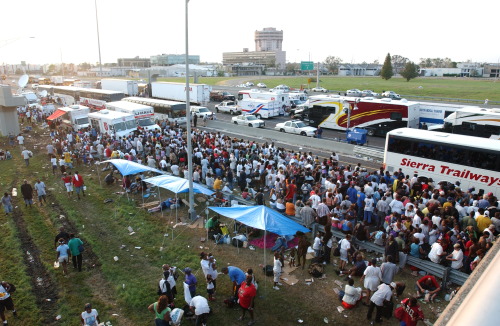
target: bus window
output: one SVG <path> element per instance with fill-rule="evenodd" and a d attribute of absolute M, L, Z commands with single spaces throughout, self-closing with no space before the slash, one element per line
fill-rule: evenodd
<path fill-rule="evenodd" d="M 401 121 L 403 117 L 402 118 L 402 113 L 398 112 L 392 112 L 390 115 L 390 119 L 393 120 Z"/>

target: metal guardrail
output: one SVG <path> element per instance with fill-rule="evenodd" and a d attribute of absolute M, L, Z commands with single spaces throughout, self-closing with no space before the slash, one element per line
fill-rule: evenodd
<path fill-rule="evenodd" d="M 442 289 L 446 289 L 449 281 L 458 285 L 463 285 L 467 279 L 469 275 L 467 274 L 433 262 L 413 257 L 414 256 L 407 255 L 407 264 L 414 266 L 430 274 L 438 277 L 442 279 L 442 283 L 441 285 Z M 369 241 L 360 241 L 354 238 L 353 239 L 353 243 L 358 246 L 364 249 L 373 251 L 380 254 L 384 254 L 385 248 L 377 245 Z M 324 226 L 315 223 L 313 226 L 313 235 L 318 231 L 324 231 Z M 344 238 L 345 234 L 336 230 L 332 230 L 333 236 L 337 238 Z"/>
<path fill-rule="evenodd" d="M 379 149 L 372 148 L 364 146 L 355 146 L 353 150 L 354 154 L 356 155 L 365 156 L 371 158 L 382 160 L 384 156 L 384 151 Z"/>

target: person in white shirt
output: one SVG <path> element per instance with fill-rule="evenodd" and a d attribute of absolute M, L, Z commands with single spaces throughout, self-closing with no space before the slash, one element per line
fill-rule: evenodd
<path fill-rule="evenodd" d="M 404 209 L 404 206 L 402 202 L 396 198 L 397 199 L 393 199 L 389 205 L 391 209 L 391 212 L 395 213 L 402 214 Z"/>
<path fill-rule="evenodd" d="M 275 252 L 274 255 L 273 276 L 274 274 L 274 285 L 273 289 L 278 290 L 279 290 L 278 284 L 279 286 L 283 285 L 279 282 L 282 270 L 282 267 L 283 265 L 280 259 L 280 255 L 279 252 Z"/>
<path fill-rule="evenodd" d="M 100 321 L 97 310 L 96 309 L 92 309 L 92 307 L 90 303 L 86 303 L 84 307 L 85 311 L 81 313 L 81 324 L 84 326 L 97 326 L 101 322 Z"/>
<path fill-rule="evenodd" d="M 23 158 L 25 161 L 26 166 L 29 166 L 29 160 L 33 155 L 34 154 L 30 151 L 26 149 L 24 149 L 21 153 L 23 157 Z"/>
<path fill-rule="evenodd" d="M 321 201 L 321 198 L 313 191 L 311 191 L 311 197 L 310 195 L 309 199 L 311 202 L 311 206 L 313 209 L 317 209 L 318 206 Z"/>
<path fill-rule="evenodd" d="M 371 297 L 369 309 L 367 315 L 367 319 L 371 321 L 372 314 L 375 307 L 377 308 L 375 322 L 382 322 L 382 314 L 384 310 L 384 303 L 391 300 L 392 296 L 392 292 L 396 287 L 396 283 L 391 281 L 390 285 L 383 283 L 379 285 L 377 290 Z"/>
<path fill-rule="evenodd" d="M 179 166 L 176 164 L 172 164 L 170 167 L 171 170 L 173 175 L 175 176 L 179 176 Z"/>
<path fill-rule="evenodd" d="M 18 142 L 20 146 L 24 145 L 24 135 L 23 137 L 20 133 L 19 136 L 17 138 Z"/>
<path fill-rule="evenodd" d="M 463 252 L 462 252 L 460 244 L 456 243 L 454 246 L 454 250 L 451 254 L 446 257 L 447 260 L 451 261 L 451 268 L 457 270 L 461 268 L 462 268 L 463 264 Z"/>
<path fill-rule="evenodd" d="M 436 241 L 431 247 L 431 249 L 428 255 L 428 257 L 431 261 L 436 263 L 440 263 L 441 259 L 442 256 L 446 255 L 446 252 L 444 252 L 443 248 L 440 243 L 440 241 Z"/>
<path fill-rule="evenodd" d="M 196 317 L 195 325 L 205 325 L 207 322 L 208 317 L 210 312 L 210 308 L 208 304 L 208 302 L 206 298 L 199 295 L 197 295 L 191 299 L 191 301 L 189 305 L 191 310 L 195 313 Z"/>

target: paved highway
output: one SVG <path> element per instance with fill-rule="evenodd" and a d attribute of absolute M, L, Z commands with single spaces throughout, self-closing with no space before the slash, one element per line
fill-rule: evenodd
<path fill-rule="evenodd" d="M 346 139 L 346 135 L 345 132 L 338 131 L 325 129 L 323 131 L 323 138 L 333 140 Z M 274 130 L 275 124 L 286 121 L 292 119 L 289 117 L 281 116 L 268 119 L 263 119 L 266 123 L 266 129 Z M 379 148 L 383 148 L 385 145 L 385 138 L 379 137 L 367 137 L 368 141 L 367 145 Z M 216 90 L 225 90 L 236 96 L 240 90 L 246 89 L 247 88 L 242 88 L 218 86 L 214 86 L 213 89 Z M 226 122 L 231 122 L 232 115 L 224 113 L 217 113 L 216 115 L 217 119 Z M 219 102 L 209 102 L 208 107 L 211 111 L 215 113 L 214 106 Z M 311 93 L 308 95 L 319 95 L 324 93 Z"/>

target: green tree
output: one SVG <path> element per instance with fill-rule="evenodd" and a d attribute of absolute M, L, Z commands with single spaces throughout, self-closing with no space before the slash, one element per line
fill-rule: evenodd
<path fill-rule="evenodd" d="M 325 60 L 324 64 L 327 68 L 328 72 L 332 74 L 338 74 L 338 70 L 339 66 L 342 61 L 343 60 L 339 57 L 332 56 L 328 56 Z"/>
<path fill-rule="evenodd" d="M 381 72 L 381 77 L 386 80 L 388 80 L 394 75 L 392 66 L 390 53 L 388 53 L 385 59 Z"/>
<path fill-rule="evenodd" d="M 400 73 L 402 77 L 406 79 L 408 83 L 411 79 L 418 77 L 418 66 L 416 66 L 413 62 L 409 61 L 411 62 L 407 62 L 404 68 Z"/>

